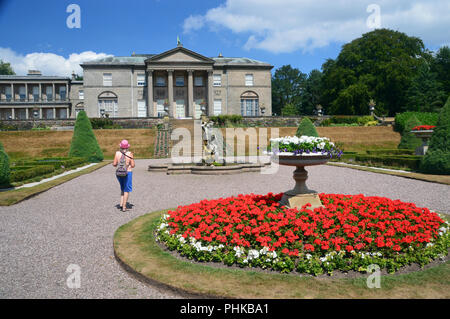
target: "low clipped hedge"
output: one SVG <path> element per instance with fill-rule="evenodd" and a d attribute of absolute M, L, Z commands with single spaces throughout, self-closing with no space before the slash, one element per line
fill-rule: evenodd
<path fill-rule="evenodd" d="M 366 126 L 370 125 L 372 126 L 377 124 L 378 123 L 373 116 L 369 115 L 365 116 L 333 116 L 330 118 L 326 119 L 321 122 L 320 126 Z"/>
<path fill-rule="evenodd" d="M 15 164 L 21 166 L 33 166 L 50 165 L 54 167 L 55 169 L 63 167 L 64 168 L 68 168 L 83 164 L 87 162 L 88 161 L 84 158 L 80 157 L 70 157 L 66 158 L 46 158 L 30 160 L 17 161 Z"/>
<path fill-rule="evenodd" d="M 377 150 L 368 150 L 365 152 L 369 155 L 414 155 L 414 150 L 406 149 L 379 149 Z"/>
<path fill-rule="evenodd" d="M 36 177 L 51 173 L 55 170 L 55 166 L 51 165 L 37 165 L 35 166 L 18 166 L 12 168 L 10 174 L 10 181 L 13 182 L 19 182 L 27 180 Z"/>
<path fill-rule="evenodd" d="M 412 170 L 418 170 L 420 163 L 422 157 L 413 155 L 373 155 L 357 154 L 354 159 L 359 162 L 368 163 L 379 164 L 387 166 L 400 167 L 406 167 Z"/>

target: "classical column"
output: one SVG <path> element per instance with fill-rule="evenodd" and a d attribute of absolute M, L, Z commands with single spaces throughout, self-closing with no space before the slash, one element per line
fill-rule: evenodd
<path fill-rule="evenodd" d="M 29 119 L 29 108 L 24 109 L 26 110 L 26 119 Z"/>
<path fill-rule="evenodd" d="M 188 74 L 188 106 L 189 114 L 188 112 L 189 117 L 194 117 L 194 110 L 193 91 L 193 70 L 187 70 Z"/>
<path fill-rule="evenodd" d="M 53 119 L 56 119 L 56 109 L 54 106 L 53 111 Z"/>
<path fill-rule="evenodd" d="M 39 109 L 39 119 L 42 119 L 43 117 L 43 112 L 42 105 Z"/>
<path fill-rule="evenodd" d="M 39 92 L 38 97 L 40 103 L 42 100 L 42 87 L 40 82 L 39 84 Z"/>
<path fill-rule="evenodd" d="M 153 93 L 153 70 L 148 70 L 147 77 L 147 116 L 157 116 L 155 111 L 154 109 L 153 102 L 154 98 Z"/>
<path fill-rule="evenodd" d="M 68 106 L 66 109 L 66 117 L 67 119 L 71 116 L 69 116 L 69 111 L 70 113 Z"/>
<path fill-rule="evenodd" d="M 14 86 L 12 82 L 11 84 L 11 100 L 14 101 L 15 99 Z"/>
<path fill-rule="evenodd" d="M 69 86 L 67 82 L 66 85 L 66 96 L 65 100 L 67 101 L 69 98 Z"/>
<path fill-rule="evenodd" d="M 25 101 L 29 101 L 29 98 L 28 85 L 29 84 L 25 83 Z"/>
<path fill-rule="evenodd" d="M 56 83 L 52 83 L 52 101 L 55 101 L 56 99 L 55 84 Z"/>
<path fill-rule="evenodd" d="M 13 106 L 11 109 L 11 117 L 14 121 L 15 117 L 15 109 Z"/>
<path fill-rule="evenodd" d="M 214 104 L 213 95 L 213 72 L 214 71 L 210 70 L 208 72 L 208 107 L 207 114 L 211 116 L 214 115 L 214 107 L 213 102 Z"/>
<path fill-rule="evenodd" d="M 169 116 L 175 117 L 176 113 L 176 110 L 174 106 L 173 99 L 174 101 L 173 90 L 173 70 L 167 70 L 168 74 L 168 81 L 167 86 L 168 84 L 168 90 L 169 108 L 169 112 L 168 110 Z"/>

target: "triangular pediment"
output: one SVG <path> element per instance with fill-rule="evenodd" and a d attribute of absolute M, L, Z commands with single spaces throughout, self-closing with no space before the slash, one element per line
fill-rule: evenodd
<path fill-rule="evenodd" d="M 146 60 L 146 63 L 155 63 L 159 62 L 166 63 L 214 63 L 214 60 L 211 59 L 182 47 L 178 47 L 173 49 L 154 56 Z"/>

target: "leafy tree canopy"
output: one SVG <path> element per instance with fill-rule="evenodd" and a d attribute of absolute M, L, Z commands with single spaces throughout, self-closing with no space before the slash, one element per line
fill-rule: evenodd
<path fill-rule="evenodd" d="M 10 63 L 3 62 L 0 58 L 0 75 L 15 75 L 15 73 L 12 68 L 10 64 Z"/>
<path fill-rule="evenodd" d="M 303 73 L 297 68 L 292 68 L 291 65 L 284 65 L 276 70 L 272 78 L 272 112 L 276 114 L 281 114 L 282 108 L 288 104 L 292 104 L 297 109 L 297 113 L 302 112 L 301 101 L 301 97 L 305 87 L 307 75 Z"/>

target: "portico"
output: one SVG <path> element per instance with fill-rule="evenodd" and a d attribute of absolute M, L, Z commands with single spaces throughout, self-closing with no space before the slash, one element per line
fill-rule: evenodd
<path fill-rule="evenodd" d="M 167 110 L 168 116 L 176 118 L 200 118 L 203 107 L 206 114 L 212 114 L 213 104 L 213 88 L 212 77 L 214 60 L 207 58 L 184 48 L 179 46 L 174 49 L 151 57 L 146 60 L 147 84 L 147 100 L 148 114 L 151 116 L 159 116 Z"/>

